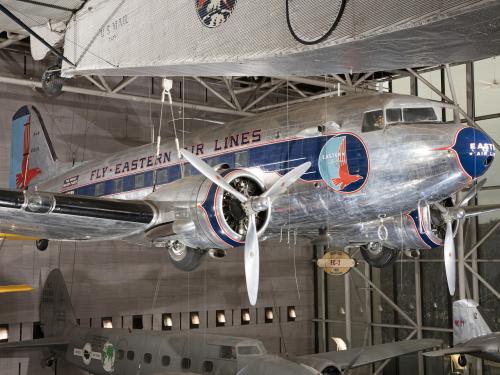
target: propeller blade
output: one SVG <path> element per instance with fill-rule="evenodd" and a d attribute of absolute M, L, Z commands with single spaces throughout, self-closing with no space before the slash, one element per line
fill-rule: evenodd
<path fill-rule="evenodd" d="M 278 196 L 283 193 L 303 175 L 311 166 L 311 162 L 306 162 L 293 169 L 284 175 L 279 178 L 272 186 L 261 195 L 263 197 L 269 197 L 272 201 Z"/>
<path fill-rule="evenodd" d="M 447 226 L 444 244 L 444 258 L 446 274 L 449 291 L 451 296 L 453 296 L 455 292 L 456 268 L 456 264 L 455 262 L 456 258 L 455 251 L 455 247 L 453 235 L 452 221 L 448 220 L 446 224 Z"/>
<path fill-rule="evenodd" d="M 472 186 L 466 194 L 457 205 L 458 206 L 463 207 L 461 206 L 466 206 L 470 201 L 482 188 L 486 182 L 486 179 L 483 179 L 476 184 Z"/>
<path fill-rule="evenodd" d="M 490 204 L 492 205 L 487 205 L 469 206 L 461 208 L 465 211 L 465 218 L 467 218 L 495 212 L 500 210 L 500 205 L 498 204 Z"/>
<path fill-rule="evenodd" d="M 240 202 L 245 203 L 248 199 L 247 197 L 239 192 L 234 188 L 227 182 L 211 167 L 200 158 L 185 149 L 181 149 L 180 152 L 185 159 L 202 174 L 212 182 L 231 194 L 239 200 Z"/>
<path fill-rule="evenodd" d="M 259 284 L 259 246 L 256 225 L 255 215 L 249 215 L 249 223 L 245 241 L 245 259 L 244 257 L 246 282 L 247 286 L 247 291 L 250 303 L 253 307 L 256 304 Z"/>

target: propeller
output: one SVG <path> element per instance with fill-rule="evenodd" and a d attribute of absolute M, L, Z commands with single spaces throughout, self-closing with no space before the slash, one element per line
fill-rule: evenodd
<path fill-rule="evenodd" d="M 449 292 L 452 297 L 455 293 L 456 275 L 456 252 L 454 240 L 455 234 L 453 230 L 453 221 L 457 220 L 461 220 L 472 215 L 468 212 L 468 208 L 466 207 L 470 201 L 479 191 L 484 186 L 486 179 L 483 180 L 472 186 L 460 201 L 453 207 L 445 207 L 439 203 L 434 204 L 441 212 L 443 220 L 446 224 L 446 228 L 443 251 L 446 275 Z M 482 208 L 480 213 L 476 214 L 485 213 L 484 208 Z"/>
<path fill-rule="evenodd" d="M 293 184 L 311 167 L 311 163 L 307 162 L 300 165 L 279 178 L 269 189 L 259 196 L 252 197 L 248 197 L 239 192 L 234 188 L 220 175 L 211 167 L 200 158 L 185 149 L 181 149 L 180 152 L 185 159 L 204 176 L 224 190 L 231 194 L 241 202 L 244 210 L 248 217 L 248 226 L 245 241 L 245 252 L 244 256 L 247 291 L 251 305 L 255 305 L 257 300 L 259 281 L 259 249 L 258 236 L 256 224 L 256 215 L 260 212 L 271 208 L 272 203 L 278 196 L 282 194 Z"/>

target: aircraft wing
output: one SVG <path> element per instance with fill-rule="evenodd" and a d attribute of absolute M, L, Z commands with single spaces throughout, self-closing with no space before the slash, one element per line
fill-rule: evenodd
<path fill-rule="evenodd" d="M 0 285 L 0 294 L 7 293 L 8 293 L 29 292 L 33 290 L 33 287 L 29 285 L 23 284 L 19 284 L 21 285 Z"/>
<path fill-rule="evenodd" d="M 427 352 L 423 354 L 428 357 L 438 357 L 456 354 L 463 354 L 480 352 L 484 349 L 483 348 L 470 346 L 469 347 L 463 346 L 465 347 L 455 347 L 439 350 Z"/>
<path fill-rule="evenodd" d="M 66 346 L 70 343 L 67 339 L 60 337 L 53 337 L 41 339 L 13 342 L 4 343 L 0 344 L 0 352 L 10 351 L 29 350 L 37 350 L 49 347 L 62 347 Z"/>
<path fill-rule="evenodd" d="M 372 346 L 341 351 L 322 353 L 297 357 L 298 361 L 321 372 L 326 368 L 333 367 L 342 370 L 348 367 L 354 368 L 405 355 L 433 348 L 441 345 L 443 341 L 434 339 L 423 339 L 421 340 L 414 340 L 402 341 Z"/>
<path fill-rule="evenodd" d="M 48 193 L 32 191 L 21 191 L 0 189 L 0 232 L 3 233 L 58 240 L 92 240 L 124 238 L 134 234 L 144 231 L 154 218 L 155 210 L 153 206 L 143 201 L 132 201 L 118 200 L 53 193 Z"/>

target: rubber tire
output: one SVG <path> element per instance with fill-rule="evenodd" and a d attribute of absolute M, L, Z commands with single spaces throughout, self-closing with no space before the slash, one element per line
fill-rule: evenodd
<path fill-rule="evenodd" d="M 466 367 L 467 363 L 467 359 L 466 359 L 465 355 L 461 354 L 458 358 L 458 364 L 462 367 Z"/>
<path fill-rule="evenodd" d="M 382 251 L 378 254 L 374 254 L 368 250 L 367 246 L 361 246 L 360 251 L 364 259 L 367 263 L 373 267 L 378 268 L 383 268 L 388 266 L 392 264 L 397 258 L 399 251 L 386 247 L 382 247 Z"/>
<path fill-rule="evenodd" d="M 38 239 L 40 240 L 36 240 L 35 243 L 36 246 L 39 251 L 44 251 L 48 248 L 49 242 L 49 240 L 45 239 Z"/>
<path fill-rule="evenodd" d="M 183 271 L 188 272 L 192 271 L 199 267 L 203 261 L 207 253 L 205 250 L 197 249 L 186 247 L 186 255 L 180 260 L 174 260 L 169 250 L 169 257 L 173 265 L 178 269 Z"/>

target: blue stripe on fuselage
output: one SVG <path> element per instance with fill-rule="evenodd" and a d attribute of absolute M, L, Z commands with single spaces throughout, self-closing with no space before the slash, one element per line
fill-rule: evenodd
<path fill-rule="evenodd" d="M 283 175 L 293 168 L 307 161 L 312 162 L 312 167 L 301 179 L 308 181 L 322 180 L 318 170 L 318 156 L 321 149 L 331 136 L 286 140 L 245 149 L 230 150 L 226 153 L 202 158 L 211 165 L 227 164 L 232 168 L 245 168 L 258 167 L 267 172 L 275 172 Z M 153 186 L 153 171 L 150 170 L 125 176 L 118 175 L 113 179 L 101 181 L 74 189 L 75 194 L 86 196 L 105 196 L 118 193 L 125 193 L 130 191 Z M 180 178 L 180 169 L 178 163 L 167 167 L 157 169 L 157 186 L 172 182 Z M 191 165 L 185 164 L 185 176 L 200 174 Z M 144 174 L 144 184 L 139 186 L 135 183 L 136 177 Z M 122 190 L 116 190 L 116 181 L 123 178 Z"/>

